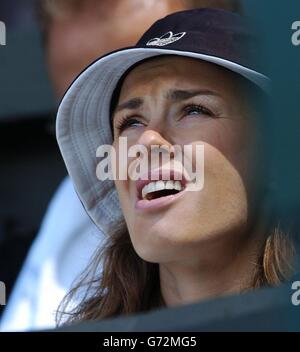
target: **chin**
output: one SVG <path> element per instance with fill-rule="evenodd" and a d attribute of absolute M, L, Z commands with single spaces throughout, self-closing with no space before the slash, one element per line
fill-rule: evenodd
<path fill-rule="evenodd" d="M 191 242 L 191 238 L 187 238 L 185 233 L 176 231 L 171 225 L 168 231 L 158 226 L 154 225 L 147 231 L 140 230 L 134 231 L 131 236 L 133 246 L 139 257 L 148 262 L 157 263 L 170 262 L 178 260 L 182 256 L 184 255 L 184 252 L 188 252 L 195 247 L 195 243 L 199 243 L 199 235 L 195 237 Z M 183 252 L 183 247 L 187 250 Z"/>
<path fill-rule="evenodd" d="M 177 259 L 175 257 L 174 251 L 170 249 L 164 249 L 155 247 L 157 246 L 145 247 L 138 246 L 134 248 L 138 256 L 146 262 L 155 263 L 171 262 Z"/>
<path fill-rule="evenodd" d="M 224 242 L 230 243 L 233 239 L 236 241 L 238 236 L 243 236 L 247 227 L 247 216 L 241 216 L 232 218 L 228 217 L 217 220 L 207 216 L 207 222 L 199 221 L 195 227 L 195 224 L 181 222 L 179 229 L 178 222 L 170 222 L 165 219 L 147 225 L 143 222 L 130 231 L 131 239 L 135 250 L 139 257 L 148 262 L 155 263 L 163 263 L 180 261 L 203 256 L 207 256 L 207 251 L 211 251 L 214 246 Z"/>

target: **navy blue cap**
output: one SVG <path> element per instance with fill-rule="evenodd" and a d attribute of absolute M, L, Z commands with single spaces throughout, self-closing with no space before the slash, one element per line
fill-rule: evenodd
<path fill-rule="evenodd" d="M 177 12 L 169 15 L 155 22 L 141 38 L 135 47 L 144 48 L 158 47 L 162 49 L 169 49 L 179 51 L 186 51 L 203 54 L 220 58 L 230 61 L 257 71 L 259 65 L 258 61 L 259 55 L 259 41 L 251 22 L 239 14 L 219 9 L 210 9 L 206 8 Z"/>

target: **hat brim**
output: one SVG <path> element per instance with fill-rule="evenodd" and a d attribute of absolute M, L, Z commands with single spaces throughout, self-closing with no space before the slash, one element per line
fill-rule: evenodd
<path fill-rule="evenodd" d="M 112 144 L 112 135 L 110 127 L 110 103 L 113 92 L 123 74 L 133 65 L 147 58 L 164 55 L 174 55 L 198 59 L 219 65 L 241 75 L 255 84 L 268 93 L 270 89 L 270 80 L 265 76 L 255 71 L 230 61 L 217 57 L 191 52 L 154 48 L 137 48 L 133 47 L 116 51 L 97 60 L 79 75 L 69 88 L 62 100 L 58 110 L 56 129 L 58 144 L 68 171 L 80 199 L 89 216 L 102 231 L 109 234 L 113 228 L 124 222 L 117 195 L 113 182 L 109 180 L 99 182 L 96 175 L 97 160 L 96 151 L 99 146 L 106 144 Z"/>

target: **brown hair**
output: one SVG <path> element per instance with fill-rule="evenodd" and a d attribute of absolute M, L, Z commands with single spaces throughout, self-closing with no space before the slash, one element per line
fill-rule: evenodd
<path fill-rule="evenodd" d="M 132 245 L 128 232 L 123 228 L 115 231 L 107 240 L 105 244 L 98 249 L 94 255 L 90 265 L 85 274 L 78 283 L 67 296 L 60 307 L 62 314 L 58 312 L 58 322 L 62 322 L 62 319 L 67 319 L 68 323 L 79 321 L 94 320 L 102 318 L 118 316 L 119 315 L 146 311 L 164 304 L 160 295 L 158 264 L 155 264 L 146 262 L 137 255 Z M 68 305 L 80 297 L 81 303 L 74 309 L 68 312 Z M 96 274 L 100 268 L 102 264 L 102 273 L 97 275 Z"/>
<path fill-rule="evenodd" d="M 296 260 L 295 255 L 295 248 L 291 236 L 288 231 L 285 231 L 278 225 L 273 228 L 273 230 L 264 243 L 263 249 L 255 275 L 253 283 L 253 288 L 259 288 L 265 286 L 277 286 L 291 277 L 294 271 L 293 265 Z"/>
<path fill-rule="evenodd" d="M 59 308 L 57 319 L 58 324 L 66 323 L 68 324 L 83 321 L 89 321 L 118 316 L 124 314 L 130 314 L 148 311 L 152 309 L 166 306 L 160 291 L 159 268 L 158 264 L 149 263 L 140 258 L 136 253 L 132 245 L 128 232 L 123 228 L 118 229 L 107 239 L 106 244 L 97 250 L 90 265 L 84 275 L 80 279 L 77 284 L 64 299 Z M 287 233 L 282 230 L 278 224 L 272 228 L 263 245 L 261 254 L 254 266 L 253 282 L 244 290 L 249 290 L 267 286 L 276 286 L 288 279 L 293 273 L 292 263 L 295 254 L 292 240 Z M 80 298 L 78 306 L 71 305 Z M 102 265 L 102 273 L 98 273 Z"/>

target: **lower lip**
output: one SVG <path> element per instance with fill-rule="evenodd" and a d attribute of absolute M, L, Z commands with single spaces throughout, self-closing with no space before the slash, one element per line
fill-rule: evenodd
<path fill-rule="evenodd" d="M 142 210 L 147 211 L 145 210 L 153 211 L 170 205 L 181 197 L 182 197 L 185 192 L 185 190 L 182 191 L 174 195 L 171 195 L 151 200 L 138 200 L 135 205 L 135 209 Z"/>

